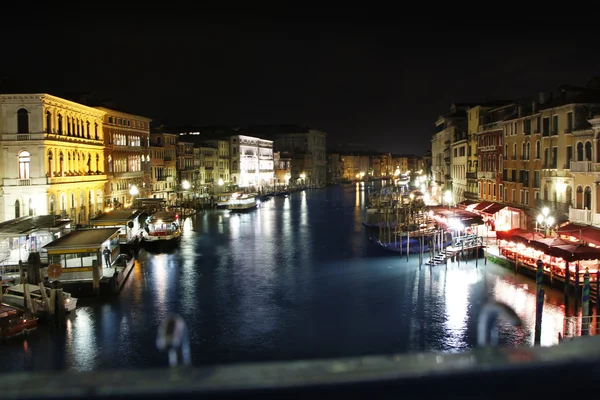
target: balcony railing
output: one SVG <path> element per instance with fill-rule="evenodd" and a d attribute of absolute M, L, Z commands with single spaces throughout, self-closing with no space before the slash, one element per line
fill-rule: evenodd
<path fill-rule="evenodd" d="M 477 172 L 477 178 L 480 179 L 486 179 L 495 180 L 497 175 L 497 172 L 493 172 L 487 171 L 483 172 L 479 171 L 481 172 Z"/>
<path fill-rule="evenodd" d="M 499 148 L 497 147 L 499 146 L 493 145 L 489 146 L 480 146 L 479 148 L 479 152 L 495 151 Z"/>
<path fill-rule="evenodd" d="M 498 122 L 493 122 L 486 124 L 480 125 L 478 128 L 478 132 L 482 132 L 487 131 L 501 129 L 501 122 L 497 121 Z"/>
<path fill-rule="evenodd" d="M 556 213 L 569 214 L 570 203 L 553 202 L 549 200 L 535 199 L 535 207 L 541 210 L 542 208 L 547 207 L 553 212 Z"/>
<path fill-rule="evenodd" d="M 569 211 L 569 221 L 575 223 L 579 223 L 588 225 L 593 223 L 593 215 L 591 210 L 580 209 L 570 208 Z"/>
<path fill-rule="evenodd" d="M 571 161 L 570 166 L 571 173 L 572 172 L 591 172 L 592 170 L 592 165 L 591 161 Z"/>
<path fill-rule="evenodd" d="M 477 179 L 477 173 L 475 172 L 467 172 L 466 174 L 466 178 L 469 179 Z"/>
<path fill-rule="evenodd" d="M 105 181 L 107 180 L 107 175 L 103 174 L 97 175 L 78 175 L 74 176 L 52 177 L 47 178 L 48 184 L 76 183 L 86 182 Z"/>

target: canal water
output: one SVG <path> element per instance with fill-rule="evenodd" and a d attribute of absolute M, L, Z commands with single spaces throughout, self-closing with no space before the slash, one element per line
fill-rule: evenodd
<path fill-rule="evenodd" d="M 478 312 L 486 299 L 496 299 L 511 305 L 524 320 L 524 326 L 517 329 L 500 322 L 500 339 L 503 346 L 532 345 L 535 303 L 534 281 L 482 260 L 476 269 L 475 260 L 442 266 L 419 268 L 417 255 L 410 259 L 389 253 L 373 244 L 362 223 L 368 194 L 363 185 L 353 187 L 338 187 L 294 193 L 288 198 L 277 198 L 263 203 L 259 209 L 246 214 L 231 214 L 225 210 L 210 211 L 185 219 L 181 247 L 169 254 L 141 253 L 141 263 L 137 265 L 120 296 L 112 300 L 82 300 L 76 314 L 69 318 L 66 333 L 57 335 L 43 326 L 26 338 L 1 343 L 0 371 L 53 369 L 88 370 L 115 368 L 142 368 L 167 366 L 167 356 L 156 349 L 156 333 L 159 325 L 170 312 L 180 314 L 188 323 L 194 365 L 271 360 L 284 360 L 427 351 L 447 353 L 464 350 L 475 345 Z M 559 292 L 547 289 L 547 299 L 543 320 L 542 345 L 555 344 L 563 326 L 564 311 Z"/>

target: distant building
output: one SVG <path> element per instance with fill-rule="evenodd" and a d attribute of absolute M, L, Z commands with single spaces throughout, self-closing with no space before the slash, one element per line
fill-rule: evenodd
<path fill-rule="evenodd" d="M 151 119 L 144 117 L 115 110 L 105 107 L 93 107 L 106 113 L 103 118 L 103 123 L 105 154 L 105 170 L 107 174 L 108 181 L 104 188 L 105 196 L 105 207 L 110 207 L 115 204 L 130 205 L 134 196 L 145 198 L 150 196 L 151 191 L 150 170 L 150 125 Z"/>

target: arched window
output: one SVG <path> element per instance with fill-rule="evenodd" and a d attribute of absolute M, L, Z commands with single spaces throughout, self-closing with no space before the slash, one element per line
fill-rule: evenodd
<path fill-rule="evenodd" d="M 33 216 L 34 214 L 33 202 L 31 198 L 30 197 L 28 204 L 28 210 L 29 216 Z"/>
<path fill-rule="evenodd" d="M 64 175 L 65 168 L 64 163 L 64 155 L 61 150 L 59 157 L 59 175 L 62 176 Z"/>
<path fill-rule="evenodd" d="M 20 201 L 18 200 L 16 200 L 14 205 L 15 209 L 15 218 L 19 218 L 20 216 Z"/>
<path fill-rule="evenodd" d="M 57 130 L 58 134 L 63 134 L 63 118 L 61 114 L 59 112 L 57 119 L 57 126 L 58 124 Z"/>
<path fill-rule="evenodd" d="M 95 140 L 99 140 L 98 133 L 98 124 L 96 123 L 95 122 L 94 127 Z"/>
<path fill-rule="evenodd" d="M 54 194 L 51 194 L 49 201 L 49 211 L 50 215 L 54 215 L 56 212 L 56 199 Z"/>
<path fill-rule="evenodd" d="M 515 142 L 513 145 L 513 150 L 512 159 L 516 159 L 517 153 L 517 145 Z"/>
<path fill-rule="evenodd" d="M 591 201 L 592 195 L 591 188 L 588 186 L 586 186 L 584 192 L 584 209 L 591 210 Z"/>
<path fill-rule="evenodd" d="M 582 186 L 577 186 L 576 193 L 576 208 L 579 209 L 583 209 L 583 190 Z"/>
<path fill-rule="evenodd" d="M 570 185 L 569 184 L 566 188 L 565 201 L 570 207 L 572 204 L 572 189 Z"/>
<path fill-rule="evenodd" d="M 65 211 L 66 213 L 66 206 L 67 208 L 66 199 L 66 194 L 64 193 L 62 193 L 60 197 L 61 201 L 61 211 Z"/>
<path fill-rule="evenodd" d="M 46 111 L 46 132 L 48 133 L 52 133 L 52 116 L 50 112 L 48 111 Z"/>
<path fill-rule="evenodd" d="M 47 158 L 48 156 L 48 164 L 47 168 L 48 174 L 47 176 L 51 177 L 54 176 L 54 172 L 53 155 L 52 151 L 48 151 Z"/>
<path fill-rule="evenodd" d="M 583 143 L 578 141 L 576 149 L 576 153 L 577 161 L 582 161 L 584 160 Z"/>
<path fill-rule="evenodd" d="M 585 161 L 592 161 L 592 145 L 590 141 L 586 141 L 585 146 Z"/>
<path fill-rule="evenodd" d="M 527 142 L 526 147 L 525 159 L 528 160 L 530 160 L 530 144 L 531 143 Z"/>
<path fill-rule="evenodd" d="M 539 139 L 536 143 L 536 154 L 535 152 L 536 157 L 534 158 L 539 159 L 540 159 L 541 151 L 541 147 Z"/>
<path fill-rule="evenodd" d="M 526 148 L 526 144 L 524 141 L 522 144 L 522 151 L 521 158 L 524 159 L 525 159 L 527 152 L 526 150 L 527 146 Z"/>
<path fill-rule="evenodd" d="M 29 179 L 30 175 L 30 153 L 26 151 L 21 151 L 18 156 L 19 170 L 19 179 Z"/>
<path fill-rule="evenodd" d="M 17 133 L 29 133 L 29 114 L 27 110 L 23 108 L 22 108 L 17 111 Z"/>
<path fill-rule="evenodd" d="M 90 136 L 90 124 L 88 120 L 86 123 L 86 136 L 89 140 Z"/>

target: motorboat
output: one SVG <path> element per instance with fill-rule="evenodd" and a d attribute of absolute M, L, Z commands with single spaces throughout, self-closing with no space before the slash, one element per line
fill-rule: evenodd
<path fill-rule="evenodd" d="M 50 299 L 51 289 L 42 285 L 27 284 L 27 285 L 34 309 L 34 311 L 46 311 L 46 304 L 41 290 L 44 289 L 46 298 Z M 3 295 L 3 301 L 9 305 L 21 308 L 25 305 L 24 295 L 25 287 L 22 283 L 17 285 L 9 286 L 5 289 L 5 293 Z M 78 299 L 71 296 L 71 294 L 63 291 L 64 303 L 66 312 L 70 312 L 76 309 Z"/>
<path fill-rule="evenodd" d="M 249 211 L 255 209 L 259 206 L 260 202 L 254 195 L 243 195 L 238 197 L 231 199 L 228 205 L 228 209 L 232 212 L 242 212 Z"/>
<path fill-rule="evenodd" d="M 149 216 L 146 221 L 146 225 L 142 234 L 142 241 L 149 244 L 158 242 L 165 243 L 175 242 L 179 240 L 181 236 L 181 228 L 179 219 L 179 215 L 175 212 L 169 211 L 158 211 Z"/>
<path fill-rule="evenodd" d="M 21 335 L 23 335 L 37 328 L 38 318 L 33 316 L 26 316 L 23 311 L 6 304 L 0 304 L 0 339 L 7 339 Z"/>

